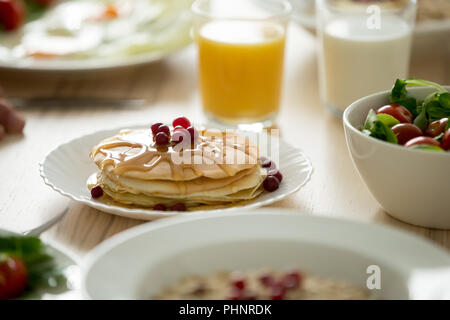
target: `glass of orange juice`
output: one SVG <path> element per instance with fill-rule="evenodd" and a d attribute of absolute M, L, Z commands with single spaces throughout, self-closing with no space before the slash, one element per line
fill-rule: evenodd
<path fill-rule="evenodd" d="M 282 0 L 196 0 L 192 6 L 192 11 L 194 15 L 194 34 L 198 49 L 198 78 L 204 112 L 209 119 L 223 124 L 241 126 L 255 125 L 263 127 L 271 126 L 278 112 L 280 104 L 285 42 L 287 25 L 291 8 L 290 2 Z"/>

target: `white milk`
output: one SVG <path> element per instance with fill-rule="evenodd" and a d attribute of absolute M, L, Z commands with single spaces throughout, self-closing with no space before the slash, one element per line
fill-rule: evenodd
<path fill-rule="evenodd" d="M 411 38 L 411 29 L 407 23 L 397 16 L 384 14 L 381 18 L 381 29 L 370 29 L 366 27 L 367 16 L 344 16 L 329 21 L 324 27 L 319 67 L 320 68 L 321 94 L 323 102 L 334 109 L 343 111 L 346 107 L 359 98 L 380 91 L 390 89 L 396 78 L 405 78 L 408 74 Z"/>

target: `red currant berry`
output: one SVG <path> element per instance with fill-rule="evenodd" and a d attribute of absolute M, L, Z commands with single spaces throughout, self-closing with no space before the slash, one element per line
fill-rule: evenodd
<path fill-rule="evenodd" d="M 184 204 L 182 203 L 178 203 L 174 205 L 173 205 L 171 209 L 173 211 L 186 211 L 186 208 Z"/>
<path fill-rule="evenodd" d="M 189 134 L 187 130 L 183 128 L 181 129 L 179 129 L 172 134 L 172 142 L 179 143 L 183 141 L 189 141 Z"/>
<path fill-rule="evenodd" d="M 173 127 L 175 127 L 179 125 L 186 129 L 191 126 L 191 124 L 189 120 L 185 117 L 179 117 L 174 120 L 172 124 L 173 124 Z"/>
<path fill-rule="evenodd" d="M 164 146 L 168 144 L 169 142 L 169 138 L 167 134 L 163 132 L 158 132 L 155 137 L 155 141 L 157 145 L 162 146 Z"/>
<path fill-rule="evenodd" d="M 262 167 L 267 169 L 268 170 L 275 170 L 276 168 L 276 167 L 275 163 L 266 157 L 260 157 L 260 162 Z"/>
<path fill-rule="evenodd" d="M 161 132 L 165 133 L 168 137 L 170 134 L 170 128 L 166 125 L 161 125 L 157 128 L 156 133 L 157 134 Z"/>
<path fill-rule="evenodd" d="M 301 282 L 301 273 L 297 271 L 293 271 L 284 275 L 282 279 L 282 283 L 285 288 L 288 289 L 298 288 Z"/>
<path fill-rule="evenodd" d="M 189 131 L 191 142 L 195 142 L 196 141 L 198 137 L 198 133 L 196 129 L 192 126 L 191 126 L 187 128 L 188 133 Z"/>
<path fill-rule="evenodd" d="M 151 127 L 152 134 L 155 135 L 157 133 L 157 129 L 162 125 L 164 124 L 162 123 L 158 123 L 160 122 L 153 124 Z"/>
<path fill-rule="evenodd" d="M 275 282 L 274 278 L 269 274 L 263 274 L 259 279 L 261 283 L 265 286 L 269 287 L 273 285 Z"/>
<path fill-rule="evenodd" d="M 272 176 L 276 177 L 279 181 L 280 182 L 282 181 L 283 177 L 280 171 L 276 169 L 268 171 L 268 175 L 271 176 Z"/>
<path fill-rule="evenodd" d="M 271 289 L 270 298 L 273 300 L 283 300 L 285 295 L 285 289 L 283 285 L 279 284 L 274 284 Z"/>
<path fill-rule="evenodd" d="M 243 290 L 245 287 L 245 281 L 244 279 L 239 277 L 240 278 L 237 278 L 233 279 L 231 284 L 234 285 L 232 286 L 239 290 Z"/>
<path fill-rule="evenodd" d="M 103 194 L 103 190 L 101 186 L 100 185 L 96 185 L 98 186 L 93 187 L 90 192 L 91 192 L 91 196 L 94 198 L 98 198 L 102 196 Z"/>
<path fill-rule="evenodd" d="M 268 175 L 270 176 L 267 176 L 263 183 L 263 186 L 266 191 L 271 192 L 272 192 L 278 189 L 280 182 L 275 176 Z"/>
<path fill-rule="evenodd" d="M 153 209 L 159 211 L 166 211 L 166 206 L 163 204 L 156 204 Z"/>

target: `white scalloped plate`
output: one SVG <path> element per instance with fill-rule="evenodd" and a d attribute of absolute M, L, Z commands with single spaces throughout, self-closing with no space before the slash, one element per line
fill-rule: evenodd
<path fill-rule="evenodd" d="M 90 158 L 89 154 L 93 146 L 103 139 L 114 135 L 122 128 L 116 128 L 111 130 L 104 130 L 83 136 L 62 144 L 57 147 L 48 154 L 40 164 L 40 174 L 45 183 L 61 194 L 89 206 L 105 212 L 136 219 L 148 220 L 177 215 L 197 215 L 207 212 L 230 212 L 259 207 L 278 201 L 299 190 L 309 180 L 313 170 L 311 163 L 301 150 L 292 146 L 280 139 L 279 150 L 280 158 L 278 166 L 283 175 L 283 179 L 279 189 L 271 193 L 265 192 L 251 202 L 241 206 L 219 209 L 187 212 L 163 211 L 156 211 L 144 208 L 127 208 L 105 203 L 91 198 L 86 182 L 89 176 L 99 170 Z M 144 126 L 135 126 L 139 128 Z"/>

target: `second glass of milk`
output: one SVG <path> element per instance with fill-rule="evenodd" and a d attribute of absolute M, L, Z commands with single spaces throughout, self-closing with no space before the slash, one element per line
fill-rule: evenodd
<path fill-rule="evenodd" d="M 412 36 L 416 13 L 416 0 L 381 1 L 371 0 L 360 1 L 350 0 L 317 0 L 317 27 L 319 35 L 319 79 L 321 99 L 324 105 L 334 113 L 340 116 L 347 106 L 359 98 L 381 91 L 390 89 L 396 78 L 406 78 L 408 73 Z"/>

